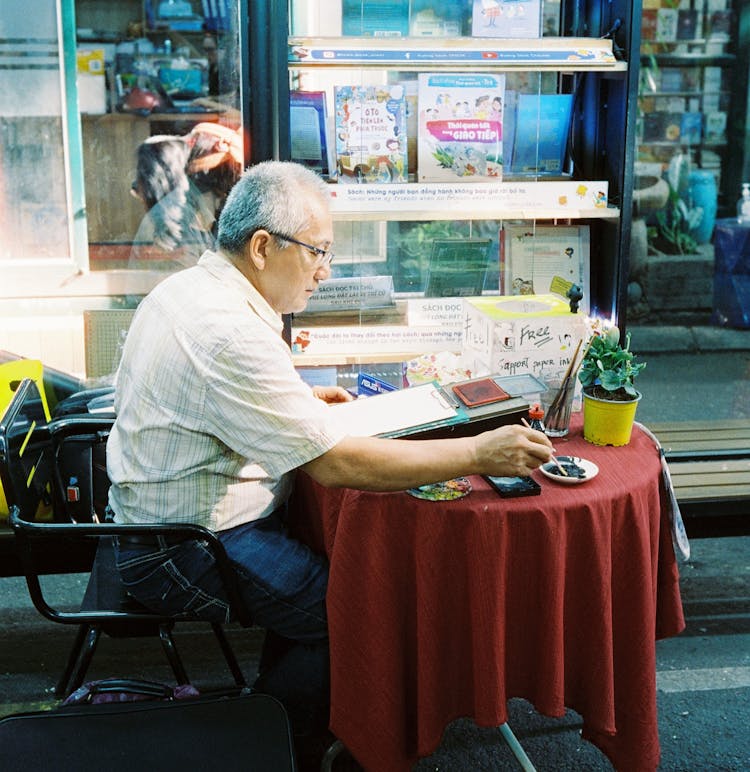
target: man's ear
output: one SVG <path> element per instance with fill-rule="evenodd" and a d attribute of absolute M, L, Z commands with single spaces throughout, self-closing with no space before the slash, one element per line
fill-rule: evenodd
<path fill-rule="evenodd" d="M 245 258 L 258 270 L 264 270 L 269 249 L 273 243 L 273 237 L 265 231 L 261 230 L 255 232 L 245 246 Z"/>

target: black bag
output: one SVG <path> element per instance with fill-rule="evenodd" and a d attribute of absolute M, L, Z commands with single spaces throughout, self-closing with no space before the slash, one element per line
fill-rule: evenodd
<path fill-rule="evenodd" d="M 268 695 L 253 692 L 218 696 L 205 695 L 195 698 L 70 705 L 54 710 L 24 713 L 8 716 L 0 720 L 0 768 L 5 772 L 30 772 L 38 770 L 53 770 L 57 772 L 133 772 L 137 770 L 158 770 L 162 772 L 186 772 L 218 769 L 224 772 L 295 772 L 292 738 L 287 714 L 281 702 Z"/>

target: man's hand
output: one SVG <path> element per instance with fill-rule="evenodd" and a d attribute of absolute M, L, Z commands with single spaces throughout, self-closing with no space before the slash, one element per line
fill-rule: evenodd
<path fill-rule="evenodd" d="M 475 441 L 477 464 L 481 474 L 501 476 L 526 476 L 534 469 L 552 459 L 552 444 L 544 433 L 518 425 L 509 425 L 477 435 Z"/>
<path fill-rule="evenodd" d="M 315 397 L 329 404 L 353 401 L 353 396 L 343 388 L 338 386 L 313 386 L 312 390 Z"/>

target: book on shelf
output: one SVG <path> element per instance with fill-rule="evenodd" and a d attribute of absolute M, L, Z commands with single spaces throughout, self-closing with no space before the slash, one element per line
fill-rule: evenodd
<path fill-rule="evenodd" d="M 658 10 L 656 9 L 643 7 L 641 19 L 641 39 L 644 41 L 652 41 L 656 40 L 657 25 L 658 17 Z"/>
<path fill-rule="evenodd" d="M 324 91 L 290 91 L 290 125 L 291 159 L 307 166 L 325 176 L 329 176 L 331 167 L 330 146 L 327 137 L 326 114 L 326 95 Z"/>
<path fill-rule="evenodd" d="M 338 181 L 345 183 L 394 183 L 407 182 L 408 176 L 406 117 L 407 106 L 404 87 L 400 84 L 376 86 L 347 85 L 334 87 L 335 101 L 335 146 Z"/>
<path fill-rule="evenodd" d="M 653 112 L 682 113 L 687 112 L 687 101 L 685 97 L 677 96 L 670 96 L 668 97 L 652 98 L 648 100 L 642 100 L 642 108 L 644 112 L 648 111 Z M 649 111 L 649 103 L 653 104 Z"/>
<path fill-rule="evenodd" d="M 657 12 L 655 39 L 658 42 L 675 42 L 677 38 L 678 22 L 678 10 L 675 8 L 660 8 Z"/>
<path fill-rule="evenodd" d="M 502 129 L 505 81 L 505 74 L 437 73 L 420 73 L 418 79 L 418 180 L 424 182 L 472 182 L 501 181 L 503 169 L 503 146 Z"/>
<path fill-rule="evenodd" d="M 706 112 L 704 115 L 704 136 L 706 141 L 721 141 L 725 139 L 727 122 L 727 113 L 723 111 L 717 111 L 713 112 Z"/>
<path fill-rule="evenodd" d="M 317 2 L 310 2 L 310 0 L 291 0 L 289 4 L 289 15 L 290 31 L 293 36 L 317 37 L 322 36 L 339 37 L 342 33 L 342 0 L 317 0 Z"/>
<path fill-rule="evenodd" d="M 405 37 L 409 35 L 409 0 L 342 0 L 341 4 L 342 16 L 342 28 L 344 36 L 396 37 Z M 309 0 L 305 0 L 308 4 L 315 5 Z"/>
<path fill-rule="evenodd" d="M 561 226 L 557 225 L 522 225 L 508 224 L 500 232 L 500 291 L 502 295 L 539 295 L 553 292 L 564 297 L 571 284 L 579 285 L 584 295 L 579 308 L 587 314 L 590 307 L 590 230 L 588 225 Z"/>
<path fill-rule="evenodd" d="M 566 171 L 567 150 L 572 118 L 573 94 L 518 94 L 515 103 L 515 117 L 512 121 L 513 140 L 509 168 L 510 173 L 523 174 L 527 173 L 560 175 Z"/>
<path fill-rule="evenodd" d="M 659 89 L 664 92 L 678 92 L 683 90 L 684 68 L 676 67 L 662 67 L 659 76 Z"/>
<path fill-rule="evenodd" d="M 542 13 L 542 0 L 473 0 L 472 11 L 472 23 L 471 34 L 475 37 L 522 38 L 537 38 L 541 36 Z"/>
<path fill-rule="evenodd" d="M 699 15 L 697 10 L 685 9 L 678 9 L 678 15 L 676 37 L 677 40 L 693 40 L 698 37 Z"/>
<path fill-rule="evenodd" d="M 663 141 L 675 142 L 680 139 L 680 134 L 682 118 L 682 114 L 678 113 L 654 112 L 643 115 L 643 142 L 665 142 Z"/>
<path fill-rule="evenodd" d="M 709 14 L 707 37 L 710 42 L 728 42 L 730 39 L 733 16 L 733 11 L 724 9 L 722 10 L 715 10 Z"/>
<path fill-rule="evenodd" d="M 461 37 L 464 33 L 464 27 L 468 17 L 466 6 L 466 0 L 443 0 L 439 3 L 435 3 L 434 0 L 412 0 L 409 28 L 409 34 L 413 37 Z"/>
<path fill-rule="evenodd" d="M 491 240 L 480 238 L 446 238 L 433 240 L 425 287 L 425 297 L 460 297 L 481 295 L 483 290 L 489 263 Z"/>
<path fill-rule="evenodd" d="M 703 115 L 701 112 L 684 112 L 681 117 L 680 128 L 680 138 L 681 142 L 689 144 L 698 144 L 701 142 Z"/>
<path fill-rule="evenodd" d="M 723 68 L 719 66 L 711 65 L 703 68 L 703 90 L 707 93 L 715 93 L 720 91 L 722 87 L 723 73 Z"/>
<path fill-rule="evenodd" d="M 718 93 L 704 93 L 699 102 L 701 111 L 705 114 L 720 111 L 721 107 L 721 95 Z"/>

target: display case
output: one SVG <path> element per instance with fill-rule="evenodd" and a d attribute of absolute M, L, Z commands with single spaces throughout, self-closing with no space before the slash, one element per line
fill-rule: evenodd
<path fill-rule="evenodd" d="M 640 2 L 518 2 L 514 3 L 320 0 L 252 10 L 259 25 L 267 13 L 288 23 L 288 38 L 272 30 L 266 68 L 252 76 L 254 161 L 269 157 L 299 160 L 329 179 L 335 231 L 333 274 L 302 313 L 289 320 L 287 329 L 296 365 L 310 378 L 332 379 L 345 385 L 363 370 L 401 387 L 455 366 L 455 379 L 495 364 L 467 358 L 467 319 L 490 298 L 497 298 L 485 320 L 491 338 L 498 322 L 513 327 L 516 305 L 502 306 L 507 299 L 530 294 L 544 299 L 533 354 L 506 349 L 507 373 L 538 371 L 546 356 L 541 330 L 565 340 L 566 356 L 581 331 L 576 325 L 587 314 L 625 323 L 625 304 L 637 79 Z M 571 284 L 582 291 L 575 325 L 567 317 Z M 564 317 L 550 326 L 549 316 Z"/>
<path fill-rule="evenodd" d="M 695 0 L 678 4 L 653 0 L 645 4 L 641 25 L 641 69 L 638 105 L 639 117 L 637 136 L 639 161 L 647 173 L 666 168 L 672 158 L 681 153 L 689 155 L 692 168 L 710 171 L 715 178 L 718 195 L 718 210 L 725 215 L 730 214 L 739 194 L 742 162 L 738 163 L 736 143 L 732 143 L 731 159 L 728 152 L 736 112 L 744 127 L 743 107 L 745 103 L 746 78 L 736 53 L 737 10 L 732 0 Z"/>

